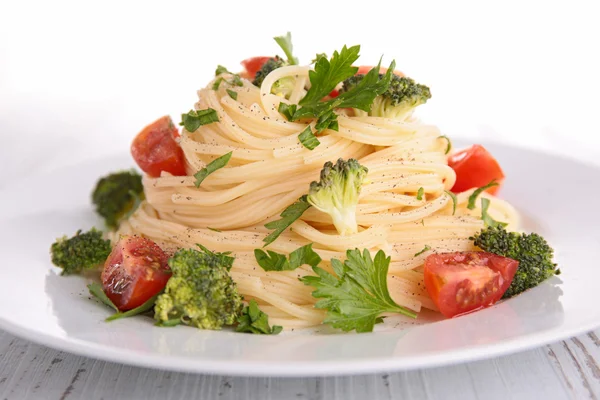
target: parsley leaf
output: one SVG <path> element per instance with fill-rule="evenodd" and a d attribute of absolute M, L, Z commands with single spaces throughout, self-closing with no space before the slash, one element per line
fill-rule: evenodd
<path fill-rule="evenodd" d="M 293 56 L 293 48 L 291 34 L 289 31 L 285 36 L 274 37 L 274 39 L 284 52 L 286 54 L 287 60 L 290 65 L 298 65 L 298 59 Z"/>
<path fill-rule="evenodd" d="M 231 98 L 235 100 L 237 100 L 238 93 L 237 92 L 230 89 L 226 89 L 226 91 Z"/>
<path fill-rule="evenodd" d="M 312 267 L 317 276 L 305 276 L 300 280 L 307 285 L 312 286 L 317 290 L 312 292 L 313 297 L 322 299 L 316 303 L 315 307 L 328 310 L 324 322 L 345 331 L 371 332 L 375 324 L 384 321 L 380 314 L 390 312 L 403 314 L 416 319 L 416 314 L 409 310 L 396 304 L 390 295 L 387 286 L 387 273 L 391 259 L 380 249 L 373 260 L 368 250 L 364 249 L 362 253 L 357 249 L 347 251 L 347 260 L 343 263 L 335 259 L 331 259 L 331 264 L 337 277 L 318 267 Z"/>
<path fill-rule="evenodd" d="M 418 190 L 416 198 L 418 200 L 422 200 L 423 198 L 424 192 L 424 188 L 422 187 L 421 186 Z"/>
<path fill-rule="evenodd" d="M 489 188 L 500 185 L 494 180 L 491 181 L 491 182 L 484 186 L 477 189 L 469 196 L 467 208 L 471 210 L 475 209 L 477 197 L 483 192 Z"/>
<path fill-rule="evenodd" d="M 305 147 L 310 150 L 312 150 L 317 147 L 320 143 L 320 142 L 315 135 L 314 135 L 310 126 L 309 127 L 308 125 L 304 131 L 300 133 L 298 137 L 301 144 Z"/>
<path fill-rule="evenodd" d="M 302 215 L 310 206 L 305 195 L 304 195 L 294 203 L 286 208 L 280 215 L 282 218 L 278 220 L 270 222 L 264 225 L 268 229 L 272 229 L 275 230 L 268 235 L 263 239 L 265 243 L 264 247 L 276 240 L 284 230 L 288 228 L 291 224 L 301 217 Z"/>
<path fill-rule="evenodd" d="M 387 90 L 391 81 L 393 72 L 395 68 L 395 61 L 392 61 L 388 70 L 381 79 L 379 75 L 380 62 L 377 66 L 370 70 L 356 87 L 348 91 L 341 94 L 337 97 L 328 101 L 322 102 L 318 101 L 306 104 L 294 113 L 291 120 L 293 121 L 304 118 L 318 118 L 315 128 L 318 132 L 328 129 L 338 130 L 338 126 L 337 115 L 332 111 L 336 108 L 357 108 L 365 111 L 369 111 L 375 98 Z M 303 104 L 306 97 L 299 103 Z"/>
<path fill-rule="evenodd" d="M 452 215 L 455 215 L 457 207 L 458 201 L 457 196 L 453 193 L 447 190 L 444 192 L 449 196 L 450 196 L 453 202 L 453 211 Z"/>
<path fill-rule="evenodd" d="M 209 124 L 215 122 L 219 122 L 218 114 L 213 108 L 208 108 L 204 110 L 191 110 L 186 114 L 182 114 L 182 120 L 179 125 L 183 126 L 187 131 L 191 133 L 196 131 L 200 126 Z"/>
<path fill-rule="evenodd" d="M 117 312 L 106 318 L 105 321 L 108 322 L 118 319 L 125 318 L 133 316 L 144 313 L 151 310 L 154 306 L 156 299 L 161 293 L 154 296 L 141 305 L 133 309 L 121 313 L 118 309 L 105 293 L 101 285 L 97 283 L 93 283 L 87 286 L 90 293 L 101 301 L 101 302 L 117 311 Z"/>
<path fill-rule="evenodd" d="M 486 198 L 482 198 L 481 200 L 482 216 L 482 220 L 483 220 L 486 227 L 504 227 L 508 225 L 508 223 L 497 221 L 492 218 L 488 213 L 488 211 L 490 204 L 490 200 Z"/>
<path fill-rule="evenodd" d="M 285 116 L 289 122 L 290 121 L 291 121 L 297 109 L 297 105 L 293 104 L 287 104 L 283 102 L 280 102 L 278 108 L 278 112 Z"/>
<path fill-rule="evenodd" d="M 205 178 L 217 170 L 223 168 L 229 161 L 232 155 L 232 151 L 212 161 L 203 168 L 193 175 L 196 179 L 195 186 L 199 187 Z"/>
<path fill-rule="evenodd" d="M 427 251 L 431 250 L 431 247 L 429 245 L 425 245 L 425 247 L 420 251 L 414 255 L 414 257 L 418 257 L 419 256 Z"/>
<path fill-rule="evenodd" d="M 298 103 L 302 106 L 318 102 L 324 97 L 330 93 L 339 83 L 352 76 L 359 70 L 351 65 L 359 58 L 360 45 L 349 47 L 344 46 L 340 52 L 335 51 L 330 61 L 325 57 L 319 57 L 315 64 L 315 68 L 309 72 L 309 78 L 311 83 L 311 87 L 304 98 Z"/>
<path fill-rule="evenodd" d="M 273 251 L 267 250 L 267 253 L 260 249 L 255 249 L 254 253 L 257 263 L 266 271 L 275 271 L 294 270 L 305 264 L 315 267 L 322 261 L 321 257 L 312 249 L 312 242 L 295 250 L 291 253 L 288 260 L 285 255 L 277 253 Z"/>
<path fill-rule="evenodd" d="M 312 61 L 311 59 L 311 64 L 315 64 L 321 58 L 327 58 L 327 55 L 324 53 L 317 53 L 314 59 Z"/>
<path fill-rule="evenodd" d="M 243 310 L 237 321 L 238 325 L 236 328 L 236 332 L 259 334 L 271 334 L 275 335 L 280 333 L 283 329 L 281 326 L 275 325 L 273 327 L 269 326 L 268 319 L 268 315 L 260 310 L 256 301 L 253 298 Z"/>

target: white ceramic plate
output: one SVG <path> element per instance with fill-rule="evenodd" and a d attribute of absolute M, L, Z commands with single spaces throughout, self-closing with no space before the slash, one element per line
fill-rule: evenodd
<path fill-rule="evenodd" d="M 511 147 L 488 145 L 505 169 L 507 179 L 502 194 L 522 212 L 525 229 L 540 232 L 556 249 L 556 259 L 564 273 L 517 297 L 488 309 L 455 319 L 417 325 L 403 330 L 397 320 L 390 320 L 369 334 L 315 334 L 294 332 L 273 336 L 266 336 L 198 330 L 186 327 L 166 328 L 153 327 L 151 318 L 140 317 L 104 323 L 109 310 L 89 297 L 85 286 L 86 280 L 80 277 L 61 277 L 49 261 L 48 248 L 57 236 L 99 223 L 91 209 L 89 195 L 97 177 L 115 169 L 131 167 L 132 163 L 128 155 L 90 162 L 60 171 L 27 179 L 0 192 L 0 249 L 3 256 L 0 271 L 0 328 L 30 340 L 67 351 L 101 359 L 156 368 L 196 372 L 243 375 L 299 376 L 356 373 L 429 367 L 496 356 L 527 349 L 579 334 L 600 326 L 600 310 L 597 306 L 597 284 L 600 280 L 600 269 L 596 258 L 600 242 L 600 216 L 595 210 L 597 200 L 600 196 L 600 170 L 569 160 Z"/>

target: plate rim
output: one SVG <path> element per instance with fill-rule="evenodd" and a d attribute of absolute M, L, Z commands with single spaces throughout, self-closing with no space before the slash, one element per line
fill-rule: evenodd
<path fill-rule="evenodd" d="M 238 360 L 234 362 L 202 358 L 192 359 L 179 356 L 165 356 L 161 354 L 140 352 L 98 344 L 94 344 L 80 339 L 65 340 L 45 333 L 38 334 L 0 317 L 0 329 L 22 339 L 80 356 L 151 369 L 166 369 L 170 371 L 205 374 L 215 374 L 246 377 L 302 377 L 335 376 L 378 373 L 392 371 L 396 372 L 448 366 L 508 355 L 540 347 L 593 331 L 600 326 L 600 321 L 593 321 L 575 328 L 547 333 L 542 339 L 535 333 L 500 342 L 466 347 L 454 350 L 418 356 L 398 357 L 376 357 L 368 359 L 347 359 L 335 361 L 324 360 L 316 361 L 267 362 Z M 361 335 L 377 335 L 377 333 L 361 333 Z M 160 358 L 160 363 L 155 362 Z"/>

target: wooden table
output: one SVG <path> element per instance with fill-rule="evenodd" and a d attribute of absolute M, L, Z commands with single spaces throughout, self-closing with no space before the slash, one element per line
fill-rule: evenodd
<path fill-rule="evenodd" d="M 530 351 L 499 358 L 440 368 L 383 374 L 321 378 L 251 378 L 187 374 L 141 368 L 101 361 L 62 352 L 19 339 L 0 330 L 0 400 L 35 399 L 86 399 L 90 400 L 137 399 L 149 400 L 200 399 L 297 400 L 428 399 L 459 400 L 480 399 L 600 399 L 600 330 Z"/>

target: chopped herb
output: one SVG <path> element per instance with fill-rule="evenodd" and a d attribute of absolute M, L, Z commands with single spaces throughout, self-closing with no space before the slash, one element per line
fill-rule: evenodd
<path fill-rule="evenodd" d="M 425 226 L 425 223 L 423 218 L 421 221 L 422 226 Z"/>
<path fill-rule="evenodd" d="M 212 231 L 219 232 L 223 232 L 220 230 L 215 228 L 209 227 L 206 228 Z"/>
<path fill-rule="evenodd" d="M 203 168 L 193 175 L 196 179 L 195 186 L 199 187 L 205 178 L 217 170 L 222 168 L 227 165 L 232 155 L 232 151 L 212 161 Z"/>
<path fill-rule="evenodd" d="M 486 227 L 504 227 L 508 225 L 508 223 L 497 221 L 492 218 L 488 213 L 488 211 L 490 204 L 490 200 L 486 198 L 482 198 L 481 200 L 482 216 L 482 220 L 483 220 Z"/>
<path fill-rule="evenodd" d="M 307 126 L 305 130 L 304 131 L 300 133 L 298 137 L 301 144 L 305 147 L 310 150 L 312 150 L 317 147 L 320 143 L 320 142 L 317 138 L 312 132 L 311 126 Z"/>
<path fill-rule="evenodd" d="M 286 54 L 287 60 L 290 65 L 298 65 L 298 59 L 293 56 L 293 48 L 291 34 L 289 31 L 285 36 L 274 37 L 274 39 L 284 52 Z"/>
<path fill-rule="evenodd" d="M 452 145 L 451 141 L 449 137 L 445 135 L 442 135 L 437 138 L 442 138 L 446 140 L 447 142 L 447 147 L 445 151 L 445 154 L 447 154 L 451 151 Z"/>
<path fill-rule="evenodd" d="M 237 100 L 238 93 L 237 92 L 230 89 L 226 89 L 226 91 L 231 98 L 235 100 Z"/>
<path fill-rule="evenodd" d="M 431 250 L 431 247 L 429 245 L 425 245 L 425 247 L 420 251 L 413 256 L 416 257 L 417 257 L 421 255 L 427 251 Z"/>
<path fill-rule="evenodd" d="M 256 301 L 251 299 L 248 306 L 243 309 L 241 314 L 238 318 L 237 323 L 236 332 L 259 334 L 270 334 L 275 335 L 280 333 L 283 329 L 281 326 L 275 325 L 273 327 L 269 326 L 268 319 L 268 315 L 260 310 Z"/>
<path fill-rule="evenodd" d="M 213 84 L 212 89 L 216 91 L 219 89 L 220 85 L 223 81 L 224 79 L 221 77 L 217 78 Z"/>
<path fill-rule="evenodd" d="M 293 104 L 289 104 L 289 105 L 281 101 L 278 107 L 278 112 L 285 116 L 289 122 L 290 121 L 291 121 L 295 112 L 296 112 L 297 106 L 298 105 Z"/>
<path fill-rule="evenodd" d="M 218 90 L 219 87 L 221 82 L 224 81 L 233 86 L 243 86 L 243 82 L 241 80 L 240 76 L 231 72 L 224 67 L 225 66 L 218 65 L 217 70 L 216 68 L 215 74 L 216 76 L 220 75 L 224 73 L 231 74 L 232 76 L 232 80 L 228 81 L 221 77 L 214 82 L 213 86 L 213 90 Z"/>
<path fill-rule="evenodd" d="M 234 74 L 232 80 L 228 81 L 225 81 L 229 84 L 233 86 L 239 86 L 239 87 L 243 86 L 243 82 L 241 80 L 240 76 L 236 74 Z"/>
<path fill-rule="evenodd" d="M 422 200 L 423 198 L 424 192 L 424 188 L 422 187 L 421 186 L 418 190 L 416 199 L 418 200 Z"/>
<path fill-rule="evenodd" d="M 312 267 L 317 276 L 306 276 L 300 279 L 305 284 L 316 288 L 312 293 L 313 297 L 322 299 L 315 304 L 316 308 L 327 309 L 326 317 L 323 322 L 345 331 L 369 332 L 373 330 L 375 324 L 383 321 L 381 314 L 390 312 L 403 314 L 416 319 L 415 313 L 395 303 L 389 293 L 387 285 L 387 275 L 391 259 L 380 249 L 373 260 L 368 250 L 364 249 L 362 253 L 357 249 L 347 251 L 347 260 L 343 263 L 336 259 L 331 259 L 331 264 L 337 277 L 318 267 Z"/>
<path fill-rule="evenodd" d="M 184 126 L 187 131 L 191 133 L 196 131 L 199 127 L 205 125 L 215 122 L 219 122 L 218 115 L 215 109 L 210 108 L 202 110 L 191 110 L 186 114 L 182 114 L 182 120 L 180 123 L 180 125 Z"/>
<path fill-rule="evenodd" d="M 453 211 L 452 215 L 455 215 L 457 207 L 458 201 L 458 200 L 455 194 L 447 190 L 444 192 L 449 196 L 450 196 L 453 202 Z"/>
<path fill-rule="evenodd" d="M 304 195 L 294 203 L 286 208 L 280 215 L 282 218 L 278 220 L 270 222 L 264 225 L 268 229 L 272 229 L 273 231 L 263 239 L 265 243 L 264 247 L 276 240 L 284 230 L 288 228 L 291 224 L 301 217 L 304 212 L 311 206 L 307 201 L 307 196 Z"/>
<path fill-rule="evenodd" d="M 477 197 L 483 192 L 489 188 L 500 185 L 494 180 L 491 181 L 491 182 L 484 186 L 477 189 L 469 196 L 467 208 L 471 210 L 475 209 Z"/>
<path fill-rule="evenodd" d="M 215 72 L 215 76 L 217 76 L 221 74 L 226 73 L 232 74 L 227 68 L 221 65 L 218 65 Z"/>
<path fill-rule="evenodd" d="M 273 251 L 267 250 L 267 253 L 260 249 L 255 249 L 254 253 L 257 263 L 266 271 L 279 271 L 294 270 L 305 264 L 315 267 L 322 261 L 321 257 L 312 249 L 312 242 L 295 250 L 291 253 L 288 260 L 285 255 L 277 253 Z"/>
<path fill-rule="evenodd" d="M 156 299 L 160 294 L 160 293 L 154 296 L 141 305 L 133 309 L 124 312 L 120 312 L 116 306 L 108 297 L 103 290 L 102 286 L 97 283 L 93 283 L 88 286 L 89 292 L 103 303 L 113 309 L 117 312 L 110 316 L 105 319 L 106 323 L 118 319 L 125 318 L 141 314 L 151 310 L 154 306 Z"/>

